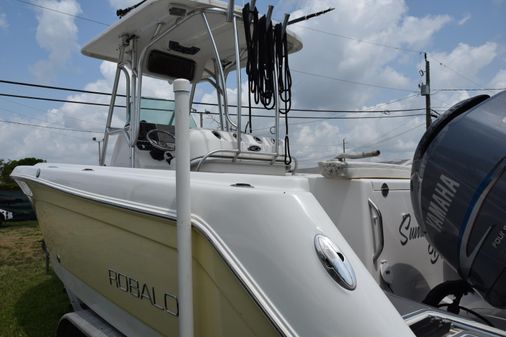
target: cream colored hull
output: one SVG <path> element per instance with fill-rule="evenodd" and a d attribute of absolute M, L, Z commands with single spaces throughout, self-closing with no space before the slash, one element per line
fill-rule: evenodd
<path fill-rule="evenodd" d="M 58 269 L 67 271 L 105 298 L 145 325 L 165 336 L 176 336 L 178 328 L 177 307 L 176 228 L 175 221 L 106 205 L 56 190 L 41 184 L 29 182 L 34 198 L 34 203 L 39 221 L 53 261 L 58 264 Z M 277 330 L 242 285 L 238 279 L 206 238 L 194 229 L 193 234 L 193 252 L 195 323 L 195 336 L 278 336 Z M 88 299 L 80 298 L 87 305 L 93 307 L 93 303 L 87 303 Z"/>
<path fill-rule="evenodd" d="M 195 336 L 271 336 L 279 333 L 287 337 L 412 336 L 410 330 L 310 190 L 312 177 L 296 176 L 280 177 L 257 175 L 191 172 L 191 194 L 193 233 L 193 252 Z M 175 177 L 174 171 L 132 169 L 93 166 L 40 164 L 36 166 L 17 167 L 12 175 L 27 195 L 32 197 L 51 252 L 54 268 L 71 292 L 83 301 L 100 316 L 129 336 L 176 336 L 178 318 L 167 311 L 175 312 L 176 274 Z M 323 235 L 333 241 L 354 271 L 357 286 L 352 290 L 343 287 L 331 276 L 316 249 L 315 239 Z M 357 318 L 364 318 L 369 324 L 357 324 Z"/>

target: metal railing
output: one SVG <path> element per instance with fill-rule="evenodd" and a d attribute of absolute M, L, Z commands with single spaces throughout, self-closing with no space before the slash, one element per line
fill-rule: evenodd
<path fill-rule="evenodd" d="M 123 62 L 124 62 L 125 49 L 129 44 L 129 37 L 124 36 L 120 47 L 119 60 L 116 69 L 115 77 L 111 97 L 103 140 L 103 146 L 101 151 L 99 154 L 99 165 L 101 166 L 105 165 L 105 158 L 107 151 L 109 136 L 114 134 L 121 133 L 125 136 L 127 142 L 131 147 L 131 139 L 128 134 L 126 127 L 122 128 L 115 128 L 111 127 L 117 93 L 121 72 L 123 72 L 126 80 L 126 98 L 127 102 L 126 107 L 127 121 L 130 117 L 131 111 L 129 101 L 130 103 L 130 76 Z"/>
<path fill-rule="evenodd" d="M 210 8 L 194 10 L 178 20 L 171 26 L 162 31 L 163 25 L 157 25 L 156 32 L 149 43 L 138 52 L 137 47 L 136 37 L 125 37 L 120 48 L 120 55 L 111 100 L 104 138 L 104 145 L 100 157 L 100 165 L 104 165 L 109 136 L 118 133 L 123 133 L 131 150 L 130 157 L 131 167 L 135 167 L 135 147 L 139 133 L 139 124 L 140 120 L 142 85 L 144 64 L 149 51 L 157 42 L 195 16 L 201 16 L 203 24 L 206 30 L 213 50 L 215 67 L 214 72 L 214 86 L 216 87 L 220 114 L 220 128 L 229 131 L 233 130 L 237 132 L 236 151 L 239 156 L 243 151 L 241 147 L 242 139 L 241 121 L 242 117 L 241 59 L 241 54 L 239 42 L 239 34 L 237 20 L 242 17 L 234 11 L 233 0 L 227 10 L 220 8 Z M 221 57 L 207 15 L 216 14 L 224 15 L 226 20 L 232 23 L 234 40 L 235 64 L 237 87 L 237 119 L 234 123 L 229 114 L 229 104 L 226 86 L 226 76 L 224 68 L 221 63 Z M 118 84 L 121 72 L 124 72 L 127 84 L 127 118 L 129 123 L 123 128 L 112 128 L 111 125 Z M 271 164 L 274 164 L 280 155 L 280 147 L 279 134 L 280 122 L 279 91 L 277 77 L 277 69 L 275 68 L 275 79 L 274 83 L 275 99 L 275 153 L 264 153 L 265 156 L 271 157 Z M 128 72 L 123 61 L 126 47 L 131 46 L 131 77 Z M 272 14 L 272 7 L 269 7 L 268 14 Z M 191 96 L 194 94 L 194 83 Z M 206 158 L 213 155 L 207 153 Z"/>

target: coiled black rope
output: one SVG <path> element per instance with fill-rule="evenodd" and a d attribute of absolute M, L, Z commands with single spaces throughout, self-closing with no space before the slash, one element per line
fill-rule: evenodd
<path fill-rule="evenodd" d="M 247 53 L 248 57 L 246 67 L 246 72 L 248 76 L 248 106 L 249 108 L 248 121 L 245 128 L 245 134 L 249 125 L 249 132 L 252 133 L 252 119 L 251 96 L 251 92 L 255 90 L 254 87 L 254 81 L 252 81 L 253 76 L 249 76 L 256 71 L 256 64 L 257 54 L 254 52 L 258 49 L 254 45 L 254 41 L 256 41 L 256 37 L 252 35 L 251 29 L 251 25 L 256 26 L 258 19 L 258 12 L 256 7 L 251 11 L 248 3 L 243 8 L 242 12 L 247 49 Z M 253 30 L 253 35 L 255 32 Z"/>
<path fill-rule="evenodd" d="M 288 51 L 287 34 L 283 30 L 282 24 L 277 24 L 275 27 L 274 32 L 276 43 L 275 43 L 277 62 L 276 66 L 278 70 L 278 87 L 280 100 L 284 103 L 284 108 L 281 108 L 280 112 L 285 114 L 289 112 L 291 108 L 291 94 L 292 80 L 288 62 Z"/>
<path fill-rule="evenodd" d="M 287 35 L 281 24 L 273 25 L 272 21 L 267 19 L 265 15 L 259 18 L 258 10 L 256 8 L 251 9 L 247 3 L 242 11 L 248 56 L 246 68 L 246 72 L 248 76 L 248 90 L 249 120 L 246 126 L 246 131 L 249 126 L 249 132 L 252 133 L 251 110 L 251 95 L 253 95 L 254 101 L 257 104 L 261 103 L 265 109 L 271 110 L 278 104 L 280 113 L 285 114 L 285 142 L 284 161 L 287 166 L 292 162 L 290 151 L 288 132 L 288 121 L 287 114 L 291 108 L 291 93 L 292 81 L 288 61 L 288 50 Z M 278 87 L 278 93 L 275 92 L 275 81 L 277 81 Z M 281 102 L 276 102 L 278 95 Z M 276 70 L 278 76 L 275 78 Z M 280 106 L 282 102 L 284 107 Z"/>
<path fill-rule="evenodd" d="M 288 62 L 288 47 L 286 29 L 284 32 L 283 29 L 282 24 L 277 24 L 274 31 L 276 42 L 275 46 L 276 48 L 276 63 L 278 74 L 278 84 L 279 100 L 283 103 L 284 107 L 279 110 L 281 114 L 285 114 L 285 139 L 284 137 L 285 154 L 284 159 L 285 165 L 290 165 L 292 161 L 290 150 L 289 130 L 288 117 L 287 115 L 291 108 L 291 94 L 292 80 Z"/>

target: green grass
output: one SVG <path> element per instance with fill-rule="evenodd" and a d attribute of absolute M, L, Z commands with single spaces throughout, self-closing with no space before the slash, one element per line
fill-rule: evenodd
<path fill-rule="evenodd" d="M 23 222 L 8 222 L 0 227 L 0 337 L 54 337 L 59 318 L 71 309 L 62 284 L 52 272 L 46 273 L 44 255 L 41 248 L 40 241 L 42 237 L 36 221 L 27 221 Z"/>

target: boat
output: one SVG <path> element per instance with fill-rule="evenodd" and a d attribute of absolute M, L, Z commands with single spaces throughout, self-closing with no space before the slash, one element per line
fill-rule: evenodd
<path fill-rule="evenodd" d="M 85 55 L 118 64 L 100 156 L 100 166 L 50 163 L 16 167 L 12 176 L 33 204 L 49 252 L 52 268 L 62 281 L 74 310 L 61 318 L 57 336 L 314 336 L 430 336 L 490 336 L 506 336 L 505 332 L 476 321 L 476 317 L 453 314 L 421 303 L 427 294 L 439 284 L 459 277 L 427 240 L 411 203 L 411 166 L 355 161 L 369 154 L 348 154 L 320 163 L 321 173 L 298 173 L 295 158 L 290 158 L 287 139 L 280 136 L 287 101 L 283 95 L 288 83 L 284 64 L 289 54 L 302 50 L 302 42 L 288 27 L 289 15 L 278 25 L 281 63 L 273 67 L 274 91 L 262 93 L 264 100 L 271 94 L 275 138 L 260 137 L 243 130 L 242 117 L 241 68 L 250 70 L 250 27 L 259 28 L 254 3 L 247 4 L 246 10 L 215 0 L 147 0 L 121 13 L 122 18 L 81 50 Z M 220 123 L 216 129 L 201 128 L 188 119 L 197 85 L 204 83 L 216 89 Z M 145 76 L 172 82 L 175 98 L 173 105 L 142 97 L 142 83 Z M 127 117 L 124 127 L 113 127 L 118 87 L 126 87 Z M 237 93 L 233 107 L 226 86 L 229 73 L 235 75 Z M 261 21 L 271 24 L 272 7 Z M 478 305 L 486 303 L 475 296 Z"/>

